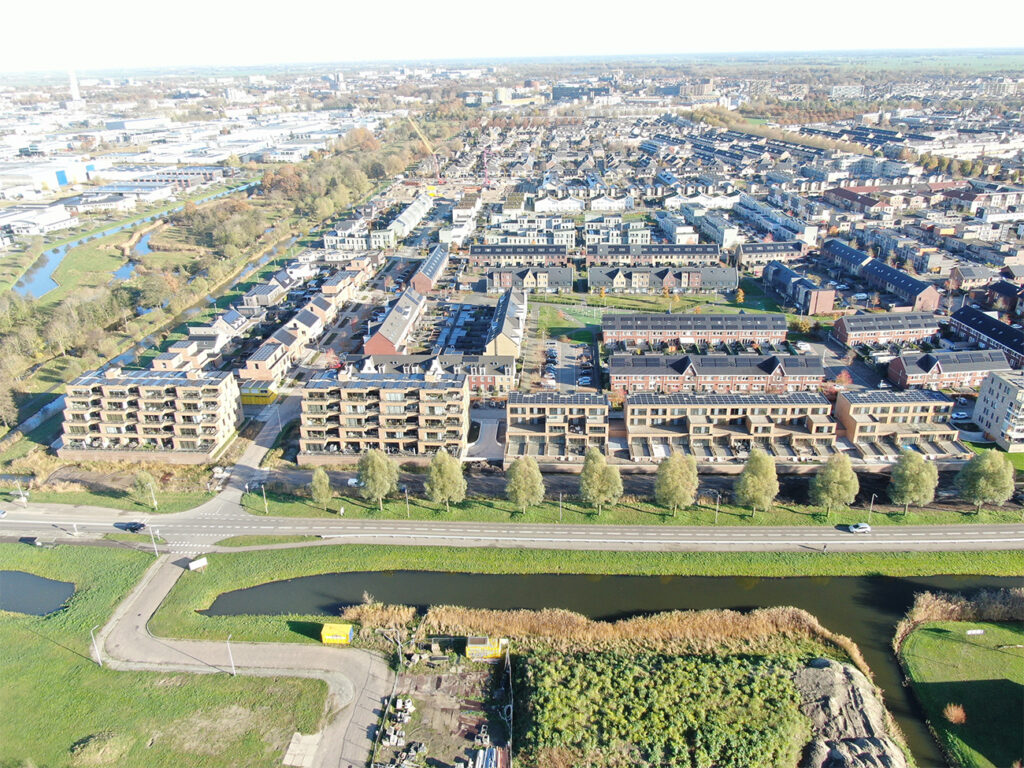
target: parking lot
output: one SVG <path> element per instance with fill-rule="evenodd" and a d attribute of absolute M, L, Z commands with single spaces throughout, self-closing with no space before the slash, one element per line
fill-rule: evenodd
<path fill-rule="evenodd" d="M 585 390 L 595 390 L 599 388 L 600 380 L 595 374 L 592 351 L 588 345 L 550 340 L 545 345 L 545 362 L 542 381 L 547 389 L 570 392 L 578 388 Z"/>

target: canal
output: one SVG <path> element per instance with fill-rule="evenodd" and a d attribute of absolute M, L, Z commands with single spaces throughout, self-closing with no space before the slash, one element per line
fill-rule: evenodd
<path fill-rule="evenodd" d="M 731 609 L 744 611 L 760 607 L 795 606 L 815 615 L 826 628 L 848 636 L 858 644 L 886 698 L 886 703 L 903 731 L 920 768 L 945 765 L 909 689 L 903 687 L 901 672 L 890 647 L 895 626 L 914 600 L 915 593 L 928 590 L 975 591 L 984 588 L 1024 587 L 1024 578 L 934 576 L 917 578 L 869 577 L 758 578 L 742 577 L 671 577 L 563 575 L 497 575 L 399 571 L 325 574 L 266 584 L 220 595 L 208 611 L 207 615 L 337 615 L 341 607 L 362 602 L 364 592 L 385 603 L 412 605 L 424 610 L 431 605 L 447 604 L 488 609 L 518 609 L 565 608 L 601 621 L 669 610 Z"/>
<path fill-rule="evenodd" d="M 40 616 L 49 614 L 61 609 L 74 593 L 75 589 L 74 583 L 52 580 L 29 573 L 11 570 L 0 570 L 0 610 Z"/>

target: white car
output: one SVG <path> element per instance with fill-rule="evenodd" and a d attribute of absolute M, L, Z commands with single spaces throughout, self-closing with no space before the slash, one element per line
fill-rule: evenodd
<path fill-rule="evenodd" d="M 7 511 L 5 510 L 0 509 L 0 519 L 4 519 L 7 515 Z"/>
<path fill-rule="evenodd" d="M 965 419 L 969 418 L 968 413 L 961 411 L 957 411 L 952 414 L 952 418 L 956 420 Z"/>
<path fill-rule="evenodd" d="M 364 483 L 357 477 L 352 477 L 347 480 L 347 487 L 363 487 Z"/>
<path fill-rule="evenodd" d="M 589 386 L 591 383 L 591 377 L 582 377 L 577 380 L 577 385 L 582 386 Z"/>
<path fill-rule="evenodd" d="M 848 526 L 848 531 L 852 533 L 870 533 L 872 529 L 870 525 L 862 522 L 858 523 L 852 524 Z"/>
<path fill-rule="evenodd" d="M 866 293 L 855 293 L 852 297 L 854 300 L 861 301 L 867 300 L 868 296 Z"/>

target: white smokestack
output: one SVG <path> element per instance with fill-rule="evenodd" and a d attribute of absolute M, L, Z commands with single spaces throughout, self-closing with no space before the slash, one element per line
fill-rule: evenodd
<path fill-rule="evenodd" d="M 71 101 L 80 101 L 81 99 L 77 78 L 73 70 L 69 71 L 69 82 Z"/>

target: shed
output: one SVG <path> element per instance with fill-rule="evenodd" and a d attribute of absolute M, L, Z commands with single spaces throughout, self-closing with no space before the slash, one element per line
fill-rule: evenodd
<path fill-rule="evenodd" d="M 323 624 L 321 632 L 321 640 L 323 644 L 332 644 L 347 645 L 351 643 L 354 635 L 354 628 L 352 624 Z"/>
<path fill-rule="evenodd" d="M 504 650 L 508 643 L 507 639 L 501 638 L 494 638 L 478 636 L 469 636 L 466 642 L 466 657 L 471 660 L 480 661 L 500 658 Z"/>

